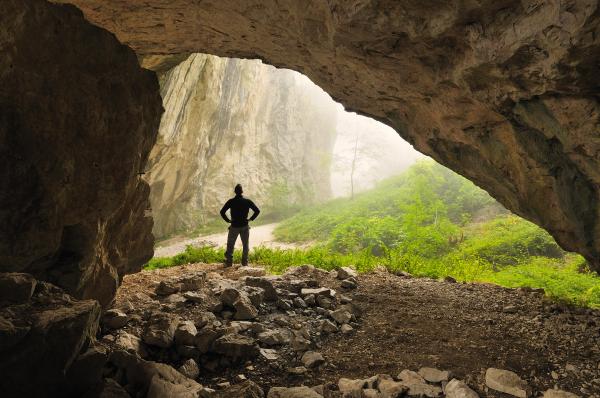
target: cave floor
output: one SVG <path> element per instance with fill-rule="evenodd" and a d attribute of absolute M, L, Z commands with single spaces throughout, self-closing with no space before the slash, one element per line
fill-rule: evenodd
<path fill-rule="evenodd" d="M 326 359 L 326 365 L 301 375 L 294 375 L 260 362 L 244 364 L 214 373 L 202 373 L 198 381 L 209 386 L 227 380 L 233 384 L 237 375 L 242 374 L 267 389 L 272 386 L 313 385 L 336 382 L 340 378 L 364 378 L 383 373 L 395 376 L 403 369 L 417 370 L 421 367 L 428 366 L 451 371 L 454 376 L 465 381 L 483 396 L 494 397 L 507 396 L 485 390 L 484 371 L 490 367 L 512 370 L 528 382 L 535 393 L 556 387 L 589 397 L 600 397 L 600 311 L 560 305 L 544 297 L 542 292 L 530 289 L 509 289 L 487 284 L 466 284 L 400 276 L 380 270 L 372 273 L 359 275 L 358 288 L 347 293 L 362 312 L 357 329 L 350 335 L 335 334 L 321 340 L 319 350 Z M 236 268 L 224 270 L 221 265 L 193 264 L 175 268 L 143 272 L 126 277 L 118 295 L 118 303 L 142 292 L 150 294 L 160 280 L 196 270 L 216 272 L 232 280 L 243 275 Z M 332 276 L 326 286 L 340 283 Z"/>

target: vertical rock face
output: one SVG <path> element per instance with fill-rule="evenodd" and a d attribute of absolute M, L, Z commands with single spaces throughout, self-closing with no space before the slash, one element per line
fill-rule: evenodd
<path fill-rule="evenodd" d="M 238 182 L 244 185 L 246 193 L 261 206 L 275 210 L 295 203 L 315 201 L 330 196 L 329 169 L 336 128 L 336 106 L 325 93 L 302 76 L 287 70 L 278 70 L 259 61 L 220 58 L 202 54 L 194 54 L 175 68 L 161 75 L 161 90 L 165 110 L 157 142 L 150 156 L 147 179 L 150 183 L 155 235 L 164 236 L 189 228 L 216 217 L 224 201 L 232 195 L 233 186 Z"/>
<path fill-rule="evenodd" d="M 145 260 L 153 256 L 152 219 L 143 216 L 148 204 L 149 187 L 139 177 L 154 142 L 161 112 L 161 103 L 155 74 L 141 69 L 133 52 L 118 42 L 112 34 L 89 24 L 75 7 L 34 0 L 3 0 L 0 6 L 0 88 L 0 272 L 18 271 L 32 274 L 39 279 L 53 282 L 78 298 L 97 299 L 106 306 L 113 298 L 122 274 L 138 271 Z"/>

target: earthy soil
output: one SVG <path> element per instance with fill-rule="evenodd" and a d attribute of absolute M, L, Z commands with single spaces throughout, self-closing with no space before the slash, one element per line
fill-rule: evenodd
<path fill-rule="evenodd" d="M 585 397 L 600 397 L 600 311 L 563 306 L 548 300 L 542 292 L 529 289 L 509 289 L 487 284 L 464 284 L 398 275 L 379 270 L 373 273 L 360 275 L 357 289 L 345 292 L 333 275 L 325 275 L 319 282 L 324 286 L 332 287 L 349 296 L 362 312 L 357 329 L 350 335 L 335 334 L 322 340 L 319 349 L 327 361 L 321 368 L 301 375 L 291 375 L 283 369 L 259 360 L 215 373 L 203 372 L 198 381 L 210 387 L 224 381 L 236 382 L 235 377 L 241 373 L 267 390 L 270 386 L 314 385 L 337 382 L 340 377 L 363 378 L 382 373 L 395 376 L 403 369 L 417 370 L 424 365 L 450 371 L 484 396 L 495 397 L 507 396 L 485 389 L 483 373 L 490 367 L 512 370 L 528 382 L 535 393 L 557 386 Z M 227 278 L 236 279 L 245 273 L 235 268 L 224 270 L 221 265 L 194 264 L 164 270 L 146 271 L 126 277 L 118 293 L 117 303 L 128 300 L 135 306 L 144 304 L 135 299 L 137 293 L 151 294 L 160 280 L 198 270 L 218 272 Z M 288 363 L 289 368 L 299 363 Z"/>

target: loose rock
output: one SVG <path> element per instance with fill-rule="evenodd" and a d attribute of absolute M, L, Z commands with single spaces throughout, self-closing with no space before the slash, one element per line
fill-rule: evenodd
<path fill-rule="evenodd" d="M 312 351 L 308 351 L 303 355 L 301 360 L 305 367 L 310 368 L 318 366 L 324 363 L 325 361 L 324 357 L 319 353 L 317 352 Z"/>
<path fill-rule="evenodd" d="M 528 388 L 527 383 L 520 378 L 516 373 L 506 370 L 490 368 L 486 370 L 485 379 L 486 385 L 491 389 L 522 398 L 527 398 L 528 394 L 527 389 Z"/>

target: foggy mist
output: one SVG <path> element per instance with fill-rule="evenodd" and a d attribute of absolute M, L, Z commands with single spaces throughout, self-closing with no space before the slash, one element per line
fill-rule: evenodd
<path fill-rule="evenodd" d="M 426 157 L 415 149 L 398 135 L 394 129 L 373 119 L 350 112 L 345 111 L 343 105 L 336 102 L 323 90 L 312 82 L 309 78 L 297 72 L 293 72 L 296 76 L 296 82 L 306 87 L 306 93 L 311 96 L 316 108 L 324 106 L 324 102 L 330 101 L 336 104 L 336 140 L 331 161 L 331 188 L 333 197 L 342 197 L 351 196 L 353 182 L 354 194 L 372 188 L 377 182 L 402 172 L 418 160 Z M 352 171 L 354 161 L 354 174 Z"/>

